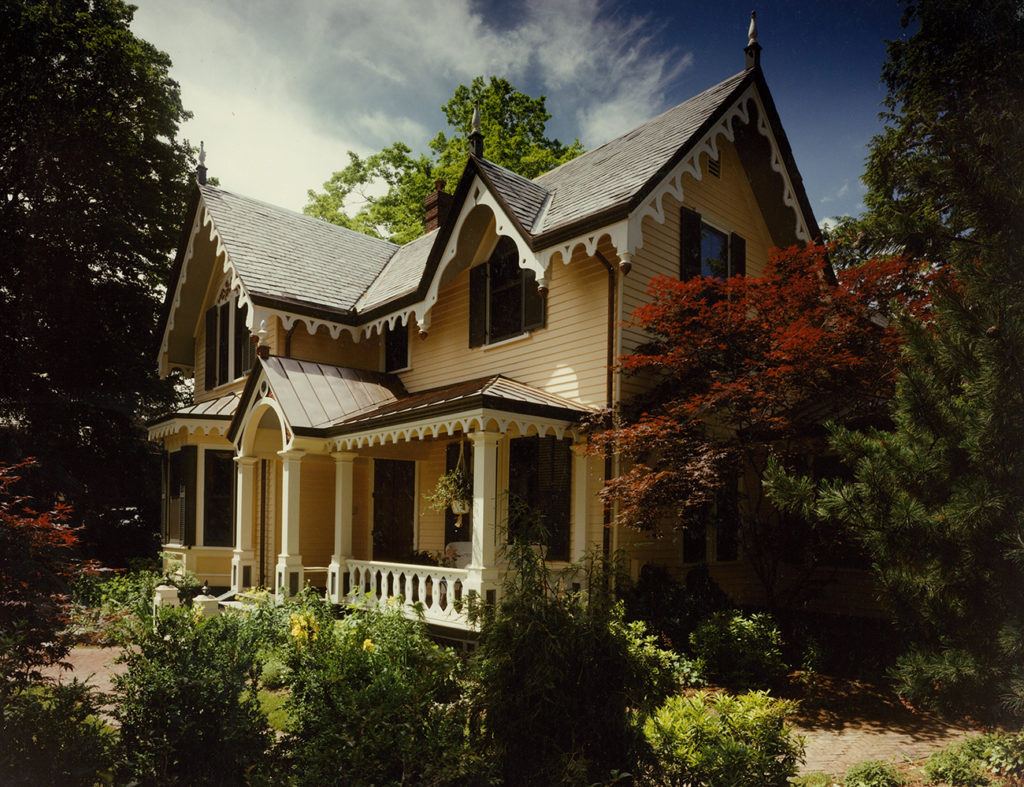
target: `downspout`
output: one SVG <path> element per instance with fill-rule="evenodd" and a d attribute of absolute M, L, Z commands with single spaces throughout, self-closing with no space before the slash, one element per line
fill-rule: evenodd
<path fill-rule="evenodd" d="M 616 276 L 616 268 L 600 251 L 595 249 L 595 256 L 605 267 L 608 273 L 608 315 L 606 356 L 607 360 L 606 387 L 606 409 L 611 414 L 615 405 L 615 380 L 614 365 L 616 361 L 616 340 L 617 326 L 618 280 Z M 610 554 L 612 547 L 612 507 L 606 500 L 603 505 L 603 552 L 606 557 Z M 611 479 L 614 470 L 612 452 L 607 447 L 604 452 L 604 479 Z"/>

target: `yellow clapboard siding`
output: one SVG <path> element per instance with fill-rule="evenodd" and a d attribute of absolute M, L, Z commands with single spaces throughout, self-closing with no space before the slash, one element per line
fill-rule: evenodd
<path fill-rule="evenodd" d="M 328 566 L 333 550 L 334 518 L 334 494 L 335 470 L 333 461 L 328 457 L 309 455 L 302 460 L 300 480 L 300 552 L 304 566 Z"/>

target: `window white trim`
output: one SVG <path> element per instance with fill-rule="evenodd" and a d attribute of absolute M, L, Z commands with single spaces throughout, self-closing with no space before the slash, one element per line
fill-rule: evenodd
<path fill-rule="evenodd" d="M 532 335 L 534 331 L 530 330 L 492 343 L 486 343 L 480 346 L 485 351 L 497 349 L 529 339 Z"/>

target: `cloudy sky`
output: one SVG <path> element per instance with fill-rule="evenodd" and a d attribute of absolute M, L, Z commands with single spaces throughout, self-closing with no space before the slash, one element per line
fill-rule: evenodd
<path fill-rule="evenodd" d="M 347 160 L 346 150 L 368 153 L 399 139 L 420 150 L 445 121 L 440 110 L 455 86 L 479 75 L 504 75 L 527 93 L 547 95 L 552 135 L 594 147 L 741 69 L 751 1 L 610 2 L 606 0 L 525 0 L 518 2 L 439 0 L 137 0 L 135 32 L 170 54 L 186 107 L 195 114 L 182 131 L 194 144 L 205 140 L 210 173 L 226 188 L 298 210 L 306 203 L 306 190 L 318 186 Z M 880 126 L 877 117 L 884 91 L 879 81 L 885 40 L 902 34 L 896 0 L 859 0 L 844 4 L 805 0 L 763 0 L 757 4 L 763 65 L 818 219 L 859 211 L 863 190 L 859 180 L 867 142 Z"/>

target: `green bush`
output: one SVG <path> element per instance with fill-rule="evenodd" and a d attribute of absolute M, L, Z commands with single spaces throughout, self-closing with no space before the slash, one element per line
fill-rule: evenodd
<path fill-rule="evenodd" d="M 771 616 L 763 613 L 745 615 L 737 611 L 723 611 L 714 614 L 699 625 L 690 638 L 692 651 L 705 665 L 709 677 L 731 688 L 740 689 L 772 686 L 788 672 L 782 657 L 780 633 Z"/>
<path fill-rule="evenodd" d="M 290 671 L 284 660 L 274 651 L 262 657 L 262 665 L 260 675 L 260 683 L 263 688 L 274 690 L 283 688 L 288 684 L 290 677 Z"/>
<path fill-rule="evenodd" d="M 260 630 L 247 615 L 225 614 L 205 620 L 190 608 L 161 608 L 154 620 L 139 621 L 133 633 L 133 646 L 126 649 L 120 661 L 128 667 L 124 675 L 114 678 L 117 691 L 116 718 L 120 724 L 120 745 L 125 779 L 164 785 L 238 784 L 256 777 L 267 768 L 272 736 L 257 697 L 259 671 L 258 652 L 263 643 Z"/>
<path fill-rule="evenodd" d="M 651 711 L 678 688 L 684 663 L 674 654 L 660 648 L 641 622 L 625 623 L 623 609 L 608 590 L 614 566 L 599 558 L 589 559 L 582 568 L 584 592 L 567 593 L 526 541 L 509 544 L 505 552 L 510 568 L 498 608 L 486 608 L 474 662 L 476 714 L 482 721 L 482 742 L 505 784 L 603 784 L 632 771 L 645 748 L 636 715 Z"/>
<path fill-rule="evenodd" d="M 1005 779 L 1024 779 L 1024 733 L 1017 733 L 1011 734 L 999 733 L 985 736 L 985 746 L 983 756 L 989 768 L 996 774 Z"/>
<path fill-rule="evenodd" d="M 853 766 L 847 770 L 844 781 L 845 787 L 901 787 L 906 783 L 904 779 L 892 764 L 884 761 L 876 760 L 867 760 Z"/>
<path fill-rule="evenodd" d="M 913 704 L 947 713 L 963 713 L 969 710 L 983 710 L 992 705 L 991 689 L 993 681 L 993 668 L 968 651 L 960 649 L 940 649 L 936 650 L 913 650 L 900 657 L 890 672 L 898 693 Z"/>
<path fill-rule="evenodd" d="M 0 697 L 0 785 L 90 785 L 110 780 L 113 763 L 114 736 L 97 718 L 96 698 L 84 684 L 73 682 L 69 684 L 39 685 L 26 689 L 17 689 Z"/>
<path fill-rule="evenodd" d="M 647 720 L 644 726 L 644 734 L 655 754 L 657 765 L 650 777 L 655 784 L 729 785 L 733 787 L 768 787 L 785 784 L 796 772 L 803 755 L 803 741 L 795 736 L 785 718 L 795 710 L 795 704 L 772 698 L 765 692 L 753 692 L 737 696 L 728 694 L 699 691 L 687 696 L 673 696 Z"/>
<path fill-rule="evenodd" d="M 346 784 L 352 785 L 473 783 L 481 763 L 467 736 L 468 711 L 460 692 L 460 661 L 453 652 L 430 641 L 422 623 L 407 619 L 399 608 L 355 610 L 341 621 L 334 621 L 332 606 L 309 593 L 290 612 L 287 658 L 290 694 L 285 706 L 289 721 L 283 749 L 293 783 L 301 785 Z"/>
<path fill-rule="evenodd" d="M 647 627 L 665 646 L 684 652 L 688 647 L 690 635 L 699 623 L 713 613 L 729 606 L 728 598 L 710 576 L 706 564 L 695 567 L 688 572 L 684 583 L 677 581 L 664 567 L 646 564 L 641 571 L 639 580 L 634 584 L 618 583 L 626 588 L 619 592 L 625 604 L 627 620 L 643 620 Z"/>
<path fill-rule="evenodd" d="M 983 735 L 958 742 L 930 756 L 924 764 L 924 771 L 930 783 L 948 785 L 952 787 L 983 787 L 992 783 L 986 765 L 983 761 L 985 750 L 985 740 Z"/>

